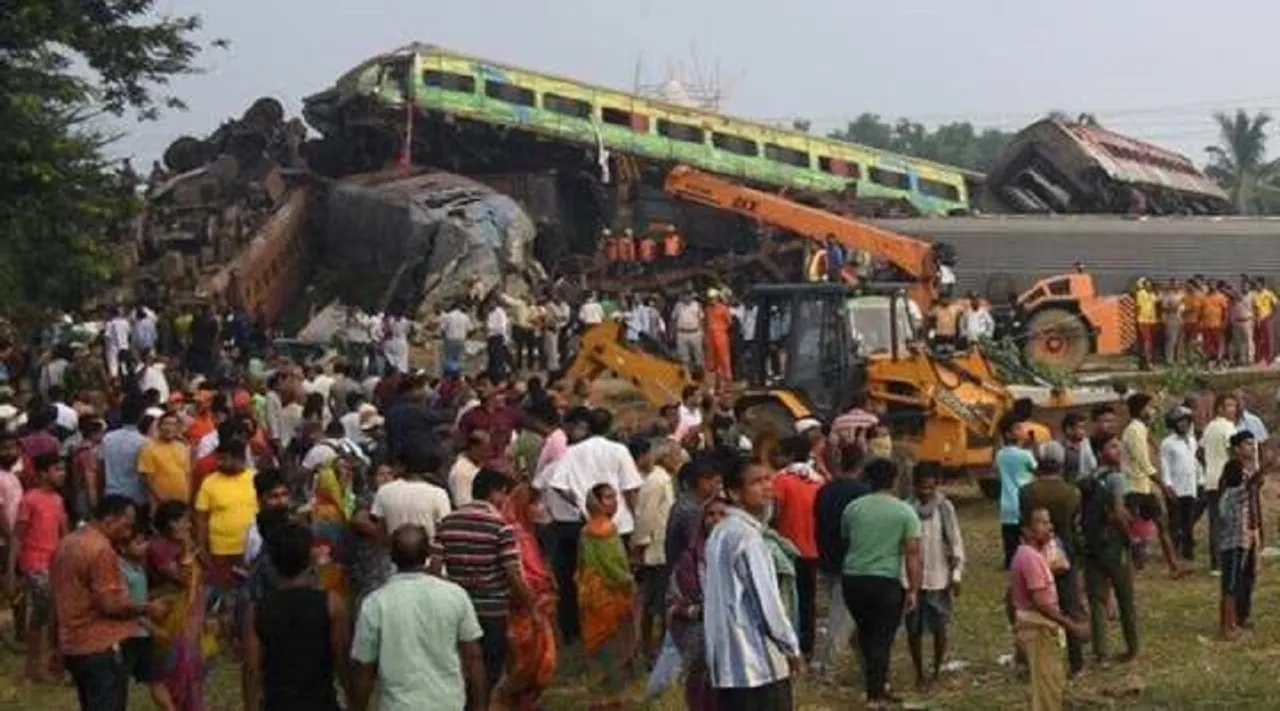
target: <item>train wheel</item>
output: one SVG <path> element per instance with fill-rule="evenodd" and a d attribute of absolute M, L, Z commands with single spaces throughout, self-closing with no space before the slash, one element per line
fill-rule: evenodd
<path fill-rule="evenodd" d="M 1032 316 L 1026 327 L 1026 339 L 1023 349 L 1023 358 L 1033 367 L 1072 372 L 1079 368 L 1087 357 L 1091 348 L 1088 330 L 1079 316 L 1067 310 L 1047 307 Z"/>

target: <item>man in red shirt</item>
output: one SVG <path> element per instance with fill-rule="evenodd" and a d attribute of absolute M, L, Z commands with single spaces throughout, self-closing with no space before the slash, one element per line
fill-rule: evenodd
<path fill-rule="evenodd" d="M 23 494 L 13 532 L 16 555 L 9 560 L 8 583 L 12 588 L 16 574 L 20 574 L 26 599 L 27 625 L 25 632 L 26 654 L 25 678 L 34 683 L 41 683 L 45 681 L 54 639 L 52 625 L 52 600 L 49 582 L 49 572 L 58 542 L 68 531 L 67 517 L 62 497 L 58 492 L 65 478 L 65 471 L 58 454 L 44 452 L 33 457 L 34 486 Z"/>
<path fill-rule="evenodd" d="M 796 566 L 796 584 L 799 620 L 796 626 L 802 653 L 807 657 L 812 656 L 815 638 L 817 571 L 819 557 L 816 534 L 815 502 L 825 480 L 809 465 L 810 441 L 806 435 L 794 435 L 781 442 L 782 453 L 790 462 L 773 479 L 775 513 L 774 528 L 800 551 Z"/>
<path fill-rule="evenodd" d="M 519 421 L 519 411 L 508 403 L 508 391 L 496 387 L 483 394 L 481 405 L 466 412 L 459 421 L 459 433 L 464 442 L 472 431 L 479 430 L 488 431 L 490 438 L 490 450 L 483 466 L 505 472 L 508 468 L 505 454 Z"/>

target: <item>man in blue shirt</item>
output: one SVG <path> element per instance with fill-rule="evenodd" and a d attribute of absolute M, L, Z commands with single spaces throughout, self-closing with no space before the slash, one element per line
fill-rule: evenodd
<path fill-rule="evenodd" d="M 1027 447 L 1029 443 L 1022 423 L 1010 422 L 1003 433 L 1004 446 L 998 451 L 994 459 L 994 466 L 1000 482 L 1000 499 L 999 506 L 1004 559 L 1004 569 L 1008 570 L 1010 562 L 1020 543 L 1021 533 L 1019 497 L 1019 490 L 1034 478 L 1037 462 Z"/>
<path fill-rule="evenodd" d="M 792 707 L 791 675 L 804 669 L 797 635 L 787 615 L 778 585 L 776 568 L 762 536 L 772 502 L 769 468 L 754 464 L 741 471 L 736 467 L 725 473 L 725 484 L 733 503 L 725 519 L 714 528 L 706 545 L 706 572 L 703 603 L 708 673 L 721 708 L 739 711 L 789 711 Z"/>
<path fill-rule="evenodd" d="M 138 430 L 137 425 L 143 414 L 140 402 L 133 398 L 126 398 L 121 407 L 122 427 L 108 432 L 103 439 L 99 455 L 103 466 L 104 482 L 104 494 L 125 496 L 137 504 L 137 529 L 148 531 L 149 512 L 147 492 L 136 466 L 139 452 L 150 440 Z"/>

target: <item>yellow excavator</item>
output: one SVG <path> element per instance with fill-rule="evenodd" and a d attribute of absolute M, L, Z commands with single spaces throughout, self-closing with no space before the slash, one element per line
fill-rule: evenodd
<path fill-rule="evenodd" d="M 865 393 L 869 406 L 880 411 L 903 455 L 914 461 L 935 463 L 956 474 L 989 472 L 1001 418 L 1012 406 L 1013 398 L 988 363 L 977 351 L 933 353 L 914 337 L 905 294 L 898 286 L 851 286 L 835 283 L 757 285 L 746 294 L 747 307 L 753 311 L 754 330 L 745 337 L 737 377 L 747 383 L 735 405 L 742 421 L 771 422 L 776 430 L 791 432 L 799 419 L 814 417 L 826 421 L 849 408 L 857 393 Z M 626 342 L 622 323 L 609 322 L 589 328 L 581 337 L 576 355 L 565 374 L 570 380 L 592 380 L 609 371 L 628 382 L 656 406 L 678 402 L 683 387 L 696 382 L 686 366 L 657 349 Z"/>

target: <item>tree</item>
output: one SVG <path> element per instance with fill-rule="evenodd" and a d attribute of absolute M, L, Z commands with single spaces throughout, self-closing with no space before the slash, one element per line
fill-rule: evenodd
<path fill-rule="evenodd" d="M 1267 139 L 1266 130 L 1272 119 L 1265 111 L 1251 115 L 1239 108 L 1234 115 L 1219 111 L 1213 116 L 1219 127 L 1220 145 L 1205 147 L 1211 161 L 1204 171 L 1227 190 L 1239 214 L 1253 214 L 1265 210 L 1267 202 L 1273 202 L 1278 189 L 1272 184 L 1277 176 L 1277 164 L 1266 160 Z"/>
<path fill-rule="evenodd" d="M 970 122 L 958 122 L 940 125 L 931 131 L 922 124 L 904 118 L 891 125 L 875 113 L 863 113 L 850 122 L 844 130 L 831 133 L 829 137 L 977 171 L 984 171 L 992 165 L 1013 134 L 993 129 L 986 129 L 979 133 Z"/>
<path fill-rule="evenodd" d="M 115 137 L 99 128 L 102 118 L 130 114 L 140 120 L 153 120 L 165 109 L 183 109 L 182 101 L 163 92 L 171 78 L 197 71 L 195 60 L 204 47 L 193 38 L 201 23 L 196 16 L 169 17 L 158 14 L 155 0 L 80 0 L 76 2 L 10 0 L 0 30 L 0 212 L 0 299 L 8 311 L 49 307 L 74 308 L 103 285 L 113 271 L 112 246 L 106 238 L 113 233 L 120 236 L 137 204 L 131 189 L 119 183 L 102 151 Z"/>

